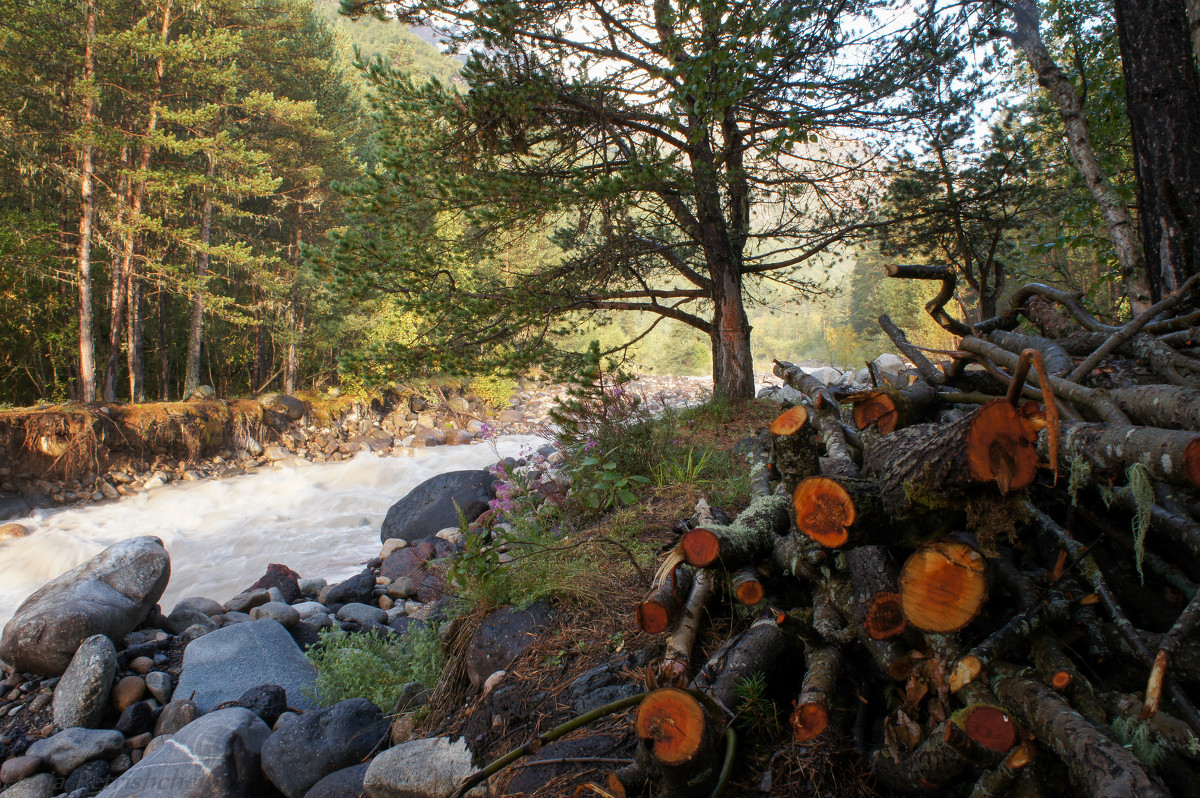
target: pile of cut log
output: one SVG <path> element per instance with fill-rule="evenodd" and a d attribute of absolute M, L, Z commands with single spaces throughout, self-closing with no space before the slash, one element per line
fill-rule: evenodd
<path fill-rule="evenodd" d="M 790 732 L 800 744 L 840 735 L 860 748 L 881 790 L 982 796 L 1019 795 L 1151 796 L 1200 794 L 1200 717 L 1189 694 L 1200 696 L 1200 642 L 1193 638 L 1200 607 L 1200 361 L 1189 348 L 1200 339 L 1200 295 L 1194 278 L 1169 297 L 1122 326 L 1105 325 L 1085 309 L 1078 296 L 1039 284 L 1020 288 L 1004 314 L 970 326 L 944 310 L 954 291 L 954 272 L 940 267 L 895 266 L 892 277 L 940 280 L 943 288 L 926 310 L 961 342 L 937 365 L 885 316 L 879 324 L 913 365 L 907 374 L 859 392 L 837 392 L 789 363 L 776 361 L 774 372 L 802 396 L 759 436 L 752 505 L 735 518 L 717 518 L 702 505 L 663 564 L 654 591 L 636 610 L 641 629 L 666 635 L 665 654 L 655 667 L 656 686 L 637 711 L 638 758 L 609 777 L 607 794 L 708 795 L 722 787 L 731 759 L 726 732 L 743 706 L 747 677 L 763 677 L 790 714 Z M 724 601 L 757 619 L 704 662 L 692 662 L 698 634 Z"/>

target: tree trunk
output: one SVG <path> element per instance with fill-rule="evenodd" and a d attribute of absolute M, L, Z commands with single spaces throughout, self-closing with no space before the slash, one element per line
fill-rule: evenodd
<path fill-rule="evenodd" d="M 796 741 L 802 743 L 815 739 L 828 728 L 830 717 L 842 664 L 841 646 L 831 644 L 809 649 L 806 655 L 806 673 L 789 722 Z"/>
<path fill-rule="evenodd" d="M 143 352 L 144 340 L 144 319 L 141 306 L 143 282 L 140 273 L 140 269 L 131 262 L 131 266 L 127 289 L 127 315 L 126 350 L 127 368 L 130 386 L 130 401 L 141 402 L 145 400 L 145 368 Z"/>
<path fill-rule="evenodd" d="M 733 401 L 741 401 L 754 398 L 754 378 L 750 339 L 751 328 L 744 308 L 741 275 L 732 264 L 712 274 L 713 288 L 714 315 L 711 337 L 713 364 L 714 394 Z"/>
<path fill-rule="evenodd" d="M 111 273 L 109 345 L 105 368 L 102 395 L 105 402 L 114 402 L 116 395 L 117 372 L 119 368 L 121 343 L 124 337 L 124 318 L 127 299 L 127 288 L 128 272 L 123 266 L 120 258 L 114 258 Z M 116 217 L 117 235 L 131 236 L 129 232 L 123 229 L 128 192 L 128 177 L 122 174 L 116 193 L 117 204 Z M 121 156 L 122 170 L 127 169 L 129 164 L 129 147 L 123 146 Z"/>
<path fill-rule="evenodd" d="M 200 376 L 200 358 L 203 333 L 204 292 L 209 263 L 208 247 L 211 239 L 211 230 L 213 210 L 212 192 L 216 189 L 212 182 L 215 173 L 216 165 L 216 152 L 208 152 L 207 157 L 205 195 L 202 211 L 200 234 L 200 244 L 197 255 L 196 287 L 192 296 L 192 307 L 189 325 L 188 347 L 182 398 L 186 398 L 198 388 Z"/>
<path fill-rule="evenodd" d="M 1115 7 L 1138 184 L 1139 219 L 1152 298 L 1156 301 L 1177 290 L 1200 266 L 1200 92 L 1184 6 L 1179 0 L 1116 0 Z"/>
<path fill-rule="evenodd" d="M 300 290 L 301 245 L 302 239 L 301 225 L 302 221 L 302 208 L 298 203 L 295 210 L 295 217 L 292 240 L 289 247 L 294 273 L 292 288 L 286 315 L 289 328 L 288 345 L 286 355 L 286 366 L 284 372 L 284 393 L 291 395 L 296 389 L 299 370 L 299 347 L 304 325 L 304 305 Z"/>
<path fill-rule="evenodd" d="M 158 294 L 158 331 L 159 337 L 158 344 L 159 366 L 159 395 L 161 401 L 168 401 L 170 396 L 170 362 L 168 337 L 167 294 L 164 288 L 160 286 Z"/>
<path fill-rule="evenodd" d="M 1058 455 L 1060 471 L 1069 472 L 1073 459 L 1081 458 L 1093 469 L 1095 477 L 1120 478 L 1130 464 L 1141 463 L 1155 480 L 1186 487 L 1200 487 L 1200 434 L 1189 430 L 1168 430 L 1152 427 L 1063 421 L 1059 426 Z M 1050 456 L 1049 433 L 1045 429 L 1038 436 L 1038 452 L 1047 461 Z"/>
<path fill-rule="evenodd" d="M 94 183 L 94 150 L 91 127 L 95 118 L 94 80 L 96 68 L 95 42 L 97 33 L 97 15 L 96 0 L 86 2 L 86 21 L 83 81 L 86 85 L 82 106 L 82 125 L 85 142 L 82 147 L 80 188 L 81 196 L 81 212 L 76 257 L 78 293 L 79 347 L 78 399 L 87 404 L 96 400 L 95 363 L 93 326 L 91 254 L 95 208 Z"/>
<path fill-rule="evenodd" d="M 1041 86 L 1048 90 L 1057 103 L 1060 117 L 1063 121 L 1066 141 L 1071 158 L 1097 203 L 1104 219 L 1109 237 L 1117 253 L 1124 289 L 1136 313 L 1148 307 L 1152 302 L 1143 253 L 1128 209 L 1100 165 L 1093 148 L 1082 102 L 1074 85 L 1053 60 L 1040 36 L 1040 16 L 1036 0 L 1018 0 L 1011 5 L 1016 28 L 1006 35 L 1025 55 Z M 1157 18 L 1144 10 L 1146 23 L 1154 25 Z"/>

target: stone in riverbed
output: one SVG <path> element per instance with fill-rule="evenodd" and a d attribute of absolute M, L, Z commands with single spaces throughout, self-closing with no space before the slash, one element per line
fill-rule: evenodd
<path fill-rule="evenodd" d="M 2 798 L 52 798 L 56 793 L 56 788 L 58 781 L 54 774 L 46 773 L 40 773 L 23 780 L 10 787 L 1 794 Z"/>
<path fill-rule="evenodd" d="M 261 588 L 265 589 L 278 588 L 281 592 L 286 603 L 290 604 L 300 599 L 302 594 L 298 582 L 300 575 L 285 565 L 276 563 L 272 563 L 267 566 L 266 574 L 251 586 L 250 590 Z"/>
<path fill-rule="evenodd" d="M 6 541 L 25 537 L 30 534 L 30 530 L 24 525 L 17 523 L 5 523 L 0 525 L 0 541 Z"/>
<path fill-rule="evenodd" d="M 23 602 L 5 628 L 0 644 L 0 658 L 18 671 L 50 676 L 63 674 L 82 641 L 99 633 L 118 640 L 132 631 L 145 619 L 163 593 L 170 575 L 170 559 L 160 540 L 150 535 L 118 542 L 86 562 L 50 581 Z"/>
<path fill-rule="evenodd" d="M 174 634 L 180 634 L 189 627 L 197 624 L 210 631 L 218 627 L 209 615 L 194 606 L 186 600 L 178 603 L 167 617 L 167 629 Z"/>
<path fill-rule="evenodd" d="M 73 771 L 64 782 L 64 790 L 69 795 L 73 795 L 78 791 L 82 790 L 84 795 L 93 795 L 111 779 L 111 770 L 108 762 L 101 760 L 86 763 Z"/>
<path fill-rule="evenodd" d="M 250 612 L 251 619 L 256 620 L 267 618 L 277 621 L 286 628 L 290 628 L 300 621 L 301 615 L 292 607 L 285 603 L 274 601 L 253 608 Z"/>
<path fill-rule="evenodd" d="M 350 603 L 342 606 L 335 615 L 339 621 L 353 621 L 365 627 L 375 624 L 385 625 L 387 621 L 387 612 L 379 608 L 360 603 Z"/>
<path fill-rule="evenodd" d="M 0 781 L 4 784 L 13 784 L 34 774 L 41 765 L 41 760 L 37 757 L 24 755 L 7 759 L 0 768 Z"/>
<path fill-rule="evenodd" d="M 151 694 L 160 704 L 165 705 L 171 700 L 173 687 L 171 675 L 161 671 L 151 671 L 144 676 L 147 689 Z"/>
<path fill-rule="evenodd" d="M 146 690 L 145 680 L 140 676 L 132 675 L 124 677 L 117 682 L 112 691 L 112 703 L 117 712 L 123 712 L 129 707 L 141 700 Z"/>
<path fill-rule="evenodd" d="M 93 635 L 82 642 L 56 687 L 53 698 L 53 724 L 60 729 L 76 727 L 90 728 L 98 725 L 107 705 L 117 667 L 117 654 L 115 646 L 109 638 L 103 635 Z"/>
<path fill-rule="evenodd" d="M 264 684 L 280 684 L 287 692 L 289 705 L 302 709 L 313 708 L 313 703 L 305 696 L 305 688 L 312 688 L 315 681 L 315 669 L 283 626 L 273 619 L 261 619 L 224 627 L 193 642 L 185 649 L 183 668 L 174 694 L 188 697 L 195 691 L 194 700 L 203 712 L 222 702 L 236 700 L 248 689 Z"/>
<path fill-rule="evenodd" d="M 328 586 L 320 591 L 318 602 L 328 607 L 333 604 L 362 603 L 368 603 L 372 600 L 375 583 L 375 577 L 368 569 L 336 585 Z"/>
<path fill-rule="evenodd" d="M 232 798 L 258 794 L 261 790 L 260 750 L 271 732 L 266 724 L 246 708 L 236 707 L 213 712 L 197 720 L 165 742 L 148 751 L 147 755 L 100 794 L 101 798 Z"/>
<path fill-rule="evenodd" d="M 255 713 L 269 726 L 274 726 L 276 721 L 287 709 L 287 695 L 283 687 L 273 684 L 264 684 L 247 690 L 237 701 L 238 705 Z"/>
<path fill-rule="evenodd" d="M 190 700 L 181 699 L 172 701 L 164 706 L 156 722 L 154 733 L 156 737 L 166 735 L 173 735 L 198 718 L 200 713 L 196 703 Z"/>
<path fill-rule="evenodd" d="M 363 793 L 363 784 L 366 771 L 370 763 L 362 763 L 335 772 L 323 778 L 304 794 L 304 798 L 359 798 Z"/>
<path fill-rule="evenodd" d="M 271 781 L 289 798 L 302 798 L 309 789 L 327 775 L 360 762 L 382 742 L 388 731 L 388 724 L 379 708 L 366 699 L 358 698 L 340 702 L 331 707 L 306 713 L 290 720 L 273 733 L 262 748 L 263 770 Z"/>
<path fill-rule="evenodd" d="M 125 741 L 123 736 L 119 731 L 71 728 L 32 744 L 27 751 L 28 755 L 38 757 L 60 776 L 66 776 L 83 763 L 97 759 L 111 759 L 123 751 Z"/>
<path fill-rule="evenodd" d="M 419 739 L 400 744 L 383 752 L 371 761 L 364 778 L 364 792 L 371 798 L 401 798 L 445 796 L 476 770 L 470 751 L 461 739 L 451 741 L 448 737 Z M 489 792 L 485 783 L 467 792 L 467 798 L 484 798 Z"/>
<path fill-rule="evenodd" d="M 462 470 L 437 475 L 423 482 L 390 508 L 381 528 L 381 543 L 396 537 L 410 542 L 434 535 L 438 530 L 459 524 L 459 511 L 469 522 L 488 509 L 488 503 L 494 496 L 494 477 L 487 470 Z"/>
<path fill-rule="evenodd" d="M 241 593 L 228 600 L 223 606 L 225 612 L 240 612 L 247 613 L 254 608 L 270 601 L 268 590 L 260 588 Z"/>

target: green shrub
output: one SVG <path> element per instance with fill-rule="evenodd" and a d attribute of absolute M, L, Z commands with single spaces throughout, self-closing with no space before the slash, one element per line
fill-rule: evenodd
<path fill-rule="evenodd" d="M 360 697 L 369 699 L 386 713 L 393 708 L 405 684 L 416 681 L 432 689 L 440 677 L 445 662 L 436 628 L 428 625 L 412 631 L 400 639 L 390 639 L 366 632 L 323 631 L 318 642 L 307 650 L 307 657 L 317 669 L 316 685 L 311 698 L 325 707 L 346 699 Z"/>
<path fill-rule="evenodd" d="M 508 407 L 509 401 L 518 390 L 518 384 L 516 380 L 510 377 L 495 375 L 487 375 L 473 378 L 469 384 L 468 391 L 489 406 L 496 408 Z"/>

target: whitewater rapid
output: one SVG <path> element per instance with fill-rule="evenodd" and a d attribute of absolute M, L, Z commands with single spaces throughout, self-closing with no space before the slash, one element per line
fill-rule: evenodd
<path fill-rule="evenodd" d="M 120 501 L 37 512 L 24 518 L 9 519 L 31 529 L 30 536 L 0 543 L 0 626 L 9 620 L 21 602 L 45 582 L 88 559 L 115 542 L 144 534 L 160 537 L 170 554 L 172 574 L 161 604 L 166 613 L 183 597 L 204 596 L 223 602 L 256 582 L 270 563 L 284 563 L 304 577 L 324 577 L 332 583 L 357 573 L 380 549 L 379 529 L 388 508 L 421 482 L 439 473 L 485 467 L 506 456 L 517 456 L 546 442 L 531 436 L 503 436 L 492 443 L 418 450 L 415 456 L 380 457 L 366 452 L 348 461 L 266 470 L 227 479 L 172 483 Z"/>

